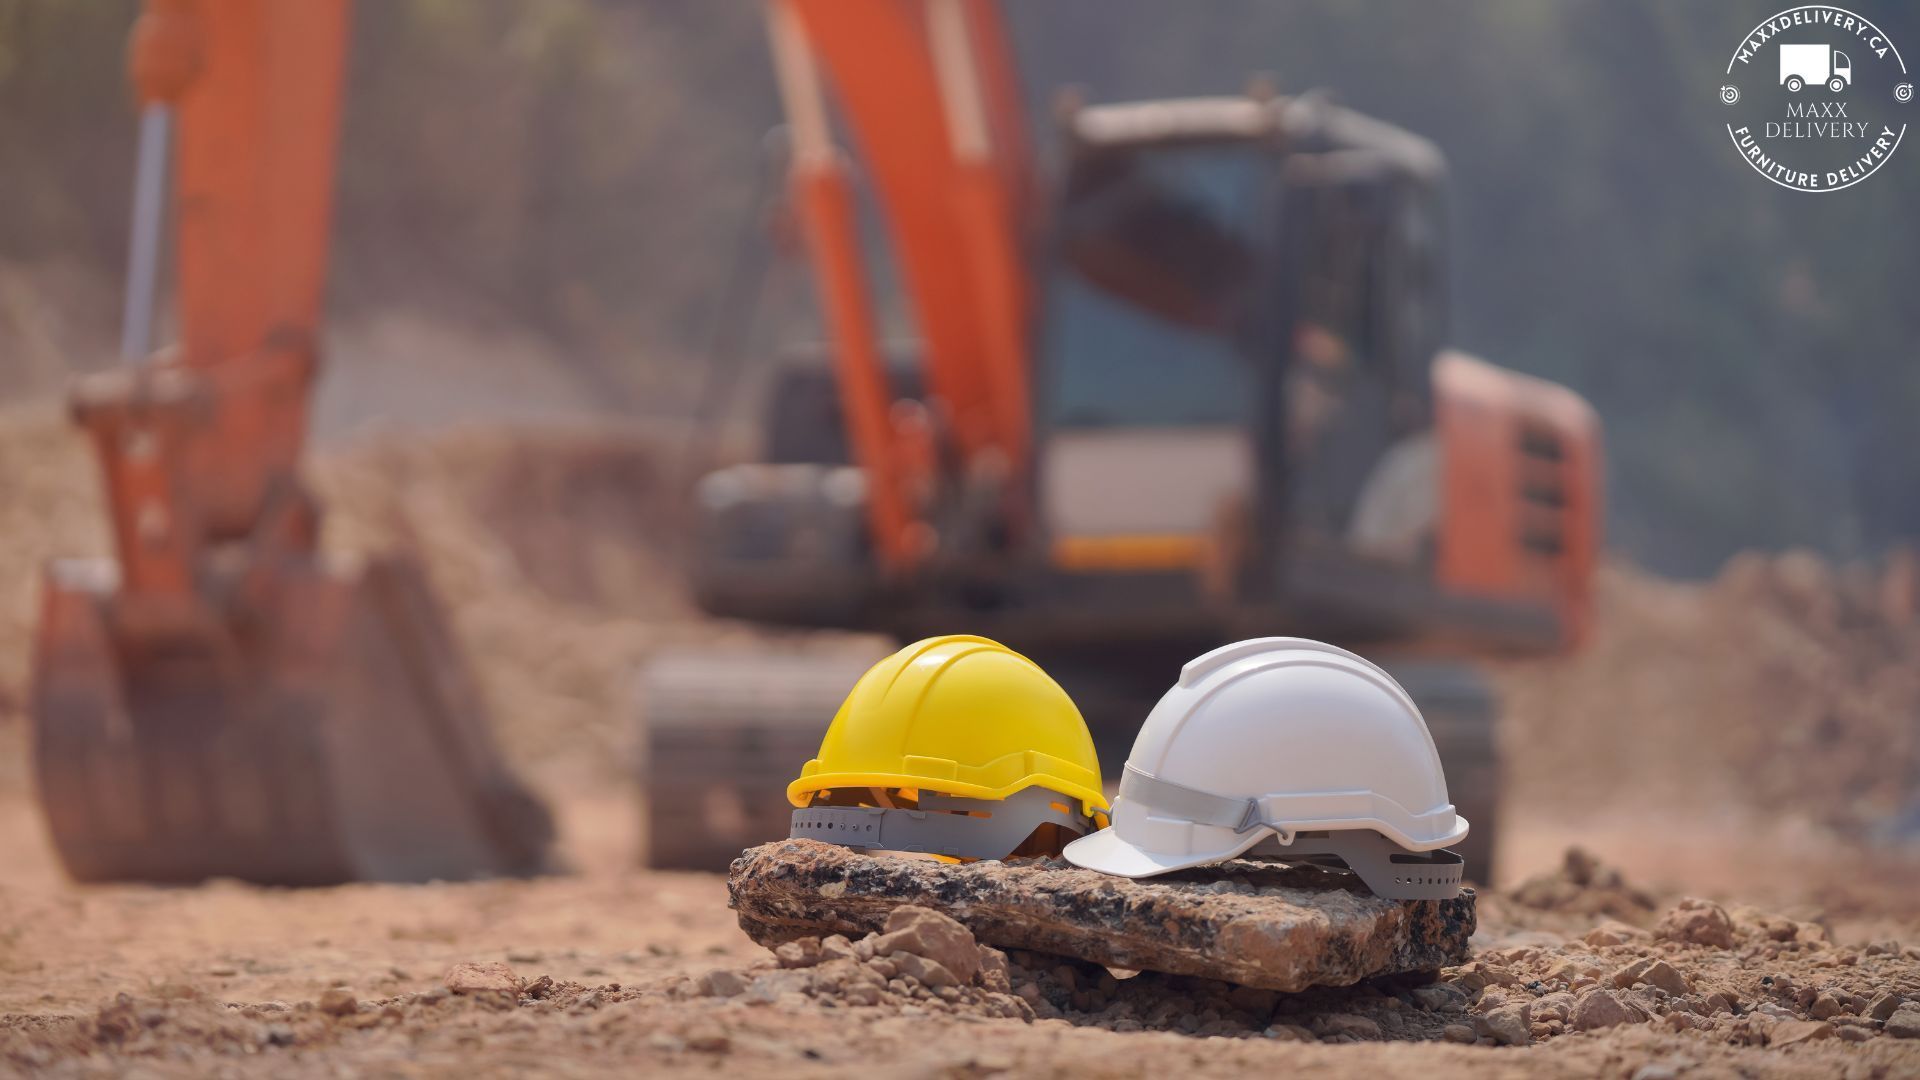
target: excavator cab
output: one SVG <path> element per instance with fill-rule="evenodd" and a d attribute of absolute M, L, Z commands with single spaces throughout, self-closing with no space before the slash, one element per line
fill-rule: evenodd
<path fill-rule="evenodd" d="M 1160 625 L 1209 621 L 1199 636 L 1233 635 L 1236 623 L 1305 622 L 1325 636 L 1358 642 L 1402 639 L 1446 628 L 1490 643 L 1532 648 L 1576 633 L 1557 583 L 1584 590 L 1584 576 L 1562 572 L 1592 493 L 1573 458 L 1589 435 L 1592 420 L 1571 396 L 1501 371 L 1490 383 L 1553 399 L 1526 419 L 1527 402 L 1493 402 L 1491 410 L 1522 420 L 1543 467 L 1520 480 L 1537 543 L 1517 536 L 1472 558 L 1523 564 L 1503 592 L 1466 590 L 1448 581 L 1449 516 L 1486 511 L 1487 496 L 1447 491 L 1447 373 L 1493 370 L 1445 352 L 1444 160 L 1427 141 L 1308 95 L 1174 100 L 1083 107 L 1066 117 L 1067 158 L 1039 280 L 1034 366 L 1034 515 L 1048 562 L 1075 603 L 1134 613 L 1161 607 Z"/>
<path fill-rule="evenodd" d="M 1468 648 L 1537 652 L 1577 641 L 1586 619 L 1597 524 L 1597 423 L 1571 391 L 1446 350 L 1445 161 L 1428 141 L 1311 95 L 1180 99 L 1082 107 L 1064 117 L 1064 162 L 1027 275 L 1034 303 L 1027 327 L 1030 450 L 1020 471 L 980 498 L 949 439 L 920 493 L 929 553 L 912 566 L 883 565 L 868 513 L 882 481 L 847 437 L 847 370 L 813 363 L 784 369 L 769 400 L 768 431 L 828 430 L 816 461 L 780 453 L 707 476 L 700 490 L 695 594 L 712 613 L 805 625 L 861 626 L 909 637 L 963 621 L 1017 641 L 1106 644 L 1118 636 L 1161 637 L 1188 649 L 1289 624 L 1356 645 L 1441 637 Z M 886 369 L 897 400 L 936 417 L 954 413 L 920 357 L 896 352 Z"/>
<path fill-rule="evenodd" d="M 1311 98 L 1288 104 L 1242 97 L 1087 107 L 1068 119 L 1069 162 L 1056 213 L 1035 351 L 1040 518 L 1048 526 L 1054 564 L 1069 570 L 1187 571 L 1208 557 L 1222 527 L 1239 519 L 1344 545 L 1368 475 L 1395 439 L 1420 436 L 1432 427 L 1427 359 L 1437 350 L 1437 220 L 1438 155 L 1410 136 L 1392 139 L 1372 125 L 1356 134 L 1349 116 Z M 1419 294 L 1386 296 L 1390 265 L 1414 265 Z M 1389 220 L 1398 210 L 1420 242 L 1388 255 Z M 1420 540 L 1399 544 L 1405 563 L 1416 561 Z M 1110 498 L 1123 485 L 1134 498 Z"/>

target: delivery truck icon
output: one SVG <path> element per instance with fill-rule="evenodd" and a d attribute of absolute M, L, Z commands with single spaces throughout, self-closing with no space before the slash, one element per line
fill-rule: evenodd
<path fill-rule="evenodd" d="M 1780 80 L 1790 92 L 1798 92 L 1810 83 L 1815 84 L 1824 82 L 1831 92 L 1838 93 L 1851 84 L 1852 72 L 1850 59 L 1847 55 L 1824 44 L 1783 44 L 1779 45 L 1780 65 Z"/>

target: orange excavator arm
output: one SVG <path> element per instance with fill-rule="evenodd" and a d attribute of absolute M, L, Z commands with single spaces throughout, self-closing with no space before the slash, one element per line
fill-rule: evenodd
<path fill-rule="evenodd" d="M 348 17 L 347 0 L 268 4 L 252 0 L 150 0 L 133 33 L 129 64 L 142 108 L 173 116 L 178 150 L 173 169 L 181 338 L 149 367 L 82 389 L 77 408 L 102 461 L 127 604 L 179 609 L 194 586 L 195 567 L 212 544 L 253 536 L 311 551 L 315 536 L 312 508 L 295 479 L 316 362 Z"/>
<path fill-rule="evenodd" d="M 858 143 L 893 243 L 924 349 L 922 360 L 936 419 L 950 434 L 963 470 L 986 469 L 1007 477 L 1024 476 L 1030 440 L 1027 339 L 1029 285 L 1021 248 L 1030 204 L 1028 154 L 1010 53 L 992 0 L 770 0 L 770 33 L 781 89 L 795 140 L 792 184 L 826 311 L 852 451 L 869 476 L 869 524 L 884 565 L 897 570 L 931 551 L 921 505 L 931 466 L 911 411 L 898 409 L 877 346 L 870 282 L 861 256 L 846 168 L 833 147 L 820 69 Z"/>
<path fill-rule="evenodd" d="M 331 561 L 318 550 L 319 509 L 298 476 L 316 368 L 348 20 L 348 0 L 148 0 L 133 34 L 129 66 L 144 113 L 125 351 L 131 367 L 82 382 L 73 405 L 103 468 L 115 560 L 58 560 L 47 569 L 35 646 L 33 712 L 36 778 L 56 849 L 79 879 L 189 881 L 217 875 L 285 885 L 371 878 L 414 880 L 528 872 L 544 867 L 552 823 L 496 758 L 473 685 L 418 566 L 400 556 Z M 169 125 L 178 129 L 173 170 L 180 341 L 149 358 Z"/>

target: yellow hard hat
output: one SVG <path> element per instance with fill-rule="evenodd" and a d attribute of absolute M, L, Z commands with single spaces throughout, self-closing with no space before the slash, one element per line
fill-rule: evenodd
<path fill-rule="evenodd" d="M 830 724 L 818 754 L 786 789 L 795 811 L 793 834 L 865 847 L 922 851 L 965 857 L 1002 857 L 1020 841 L 990 856 L 956 849 L 992 846 L 1011 829 L 1031 821 L 1021 838 L 1045 820 L 1082 833 L 1104 823 L 1107 807 L 1095 749 L 1084 719 L 1065 691 L 1032 661 L 996 642 L 980 637 L 955 635 L 916 641 L 874 665 L 855 685 Z M 903 792 L 912 802 L 912 821 L 882 812 L 897 809 L 884 792 Z M 969 814 L 976 823 L 989 814 L 1000 817 L 990 841 L 983 826 L 967 828 Z M 884 805 L 830 795 L 871 791 Z M 976 809 L 965 804 L 981 800 L 998 801 L 998 806 Z M 887 830 L 906 846 L 878 841 Z"/>

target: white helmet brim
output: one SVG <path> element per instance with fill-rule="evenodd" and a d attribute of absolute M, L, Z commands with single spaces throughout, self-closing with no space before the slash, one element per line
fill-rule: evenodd
<path fill-rule="evenodd" d="M 1216 851 L 1187 852 L 1176 855 L 1152 852 L 1130 843 L 1109 827 L 1084 836 L 1066 845 L 1063 854 L 1068 861 L 1079 867 L 1126 878 L 1138 879 L 1220 862 L 1239 854 L 1255 844 L 1267 833 L 1261 831 L 1246 836 L 1231 847 Z"/>

